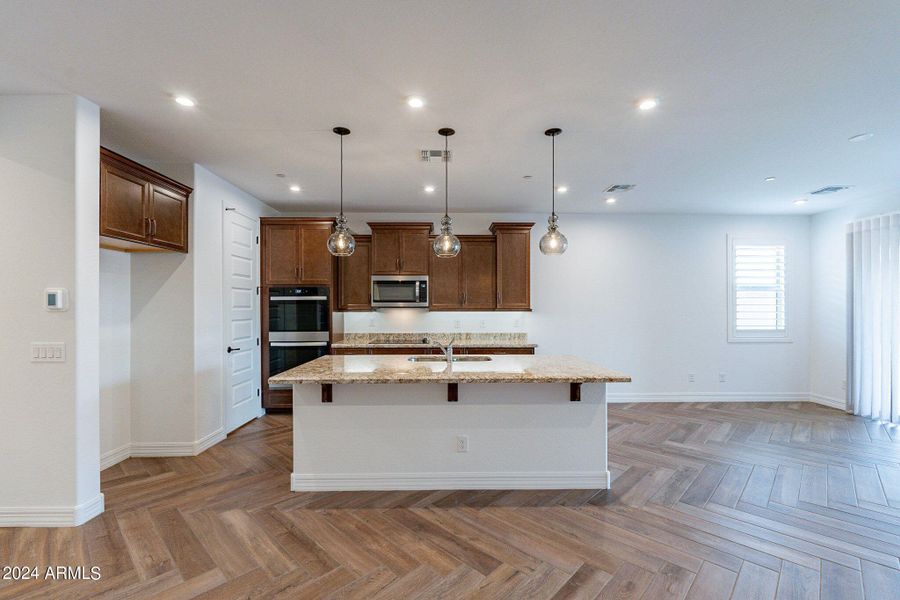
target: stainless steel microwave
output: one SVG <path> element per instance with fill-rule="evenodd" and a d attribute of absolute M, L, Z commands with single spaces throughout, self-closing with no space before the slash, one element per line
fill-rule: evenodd
<path fill-rule="evenodd" d="M 422 275 L 373 275 L 371 279 L 371 299 L 373 308 L 406 307 L 427 308 L 429 304 L 428 276 Z"/>

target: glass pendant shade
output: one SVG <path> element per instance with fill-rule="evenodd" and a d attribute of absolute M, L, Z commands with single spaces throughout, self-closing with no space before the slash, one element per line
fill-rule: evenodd
<path fill-rule="evenodd" d="M 554 213 L 548 220 L 548 230 L 541 238 L 539 244 L 540 251 L 546 255 L 560 255 L 566 251 L 568 244 L 568 239 L 558 230 L 557 217 Z"/>
<path fill-rule="evenodd" d="M 327 241 L 327 247 L 329 252 L 334 256 L 343 257 L 351 256 L 355 252 L 356 242 L 351 231 L 347 226 L 345 217 L 341 215 L 337 218 L 335 230 L 329 237 Z"/>
<path fill-rule="evenodd" d="M 433 240 L 433 251 L 436 256 L 442 258 L 451 258 L 456 256 L 460 253 L 461 245 L 460 240 L 452 233 L 452 220 L 449 216 L 445 216 L 441 222 L 441 233 Z"/>

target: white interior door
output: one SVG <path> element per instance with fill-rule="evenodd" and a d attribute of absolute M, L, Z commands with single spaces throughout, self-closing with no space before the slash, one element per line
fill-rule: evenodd
<path fill-rule="evenodd" d="M 225 261 L 224 266 L 225 304 L 226 358 L 225 365 L 225 419 L 226 433 L 261 415 L 260 379 L 261 375 L 259 338 L 260 324 L 259 297 L 256 290 L 259 282 L 258 220 L 250 218 L 233 209 L 225 211 L 224 226 Z"/>

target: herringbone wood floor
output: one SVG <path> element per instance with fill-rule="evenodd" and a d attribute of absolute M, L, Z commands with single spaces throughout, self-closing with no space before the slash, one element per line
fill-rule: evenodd
<path fill-rule="evenodd" d="M 107 512 L 78 529 L 0 529 L 0 565 L 100 565 L 103 577 L 99 582 L 0 583 L 0 598 L 478 598 L 749 598 L 900 599 L 900 430 L 814 405 L 798 404 L 675 404 L 611 405 L 610 410 L 610 462 L 615 478 L 612 491 L 468 491 L 291 494 L 288 490 L 291 461 L 290 418 L 272 415 L 251 423 L 197 458 L 130 459 L 103 472 Z"/>

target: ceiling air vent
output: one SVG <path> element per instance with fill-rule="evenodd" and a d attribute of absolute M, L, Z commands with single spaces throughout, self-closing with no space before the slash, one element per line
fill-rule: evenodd
<path fill-rule="evenodd" d="M 635 184 L 615 184 L 608 187 L 605 191 L 605 193 L 613 193 L 626 192 L 632 190 L 635 186 Z"/>
<path fill-rule="evenodd" d="M 420 150 L 420 160 L 424 162 L 440 162 L 446 151 L 438 149 L 439 150 Z M 447 150 L 446 153 L 448 162 L 452 161 L 452 151 Z"/>
<path fill-rule="evenodd" d="M 847 189 L 851 186 L 837 185 L 835 186 L 830 186 L 824 187 L 814 191 L 810 192 L 811 195 L 819 195 L 830 194 L 842 191 Z"/>

